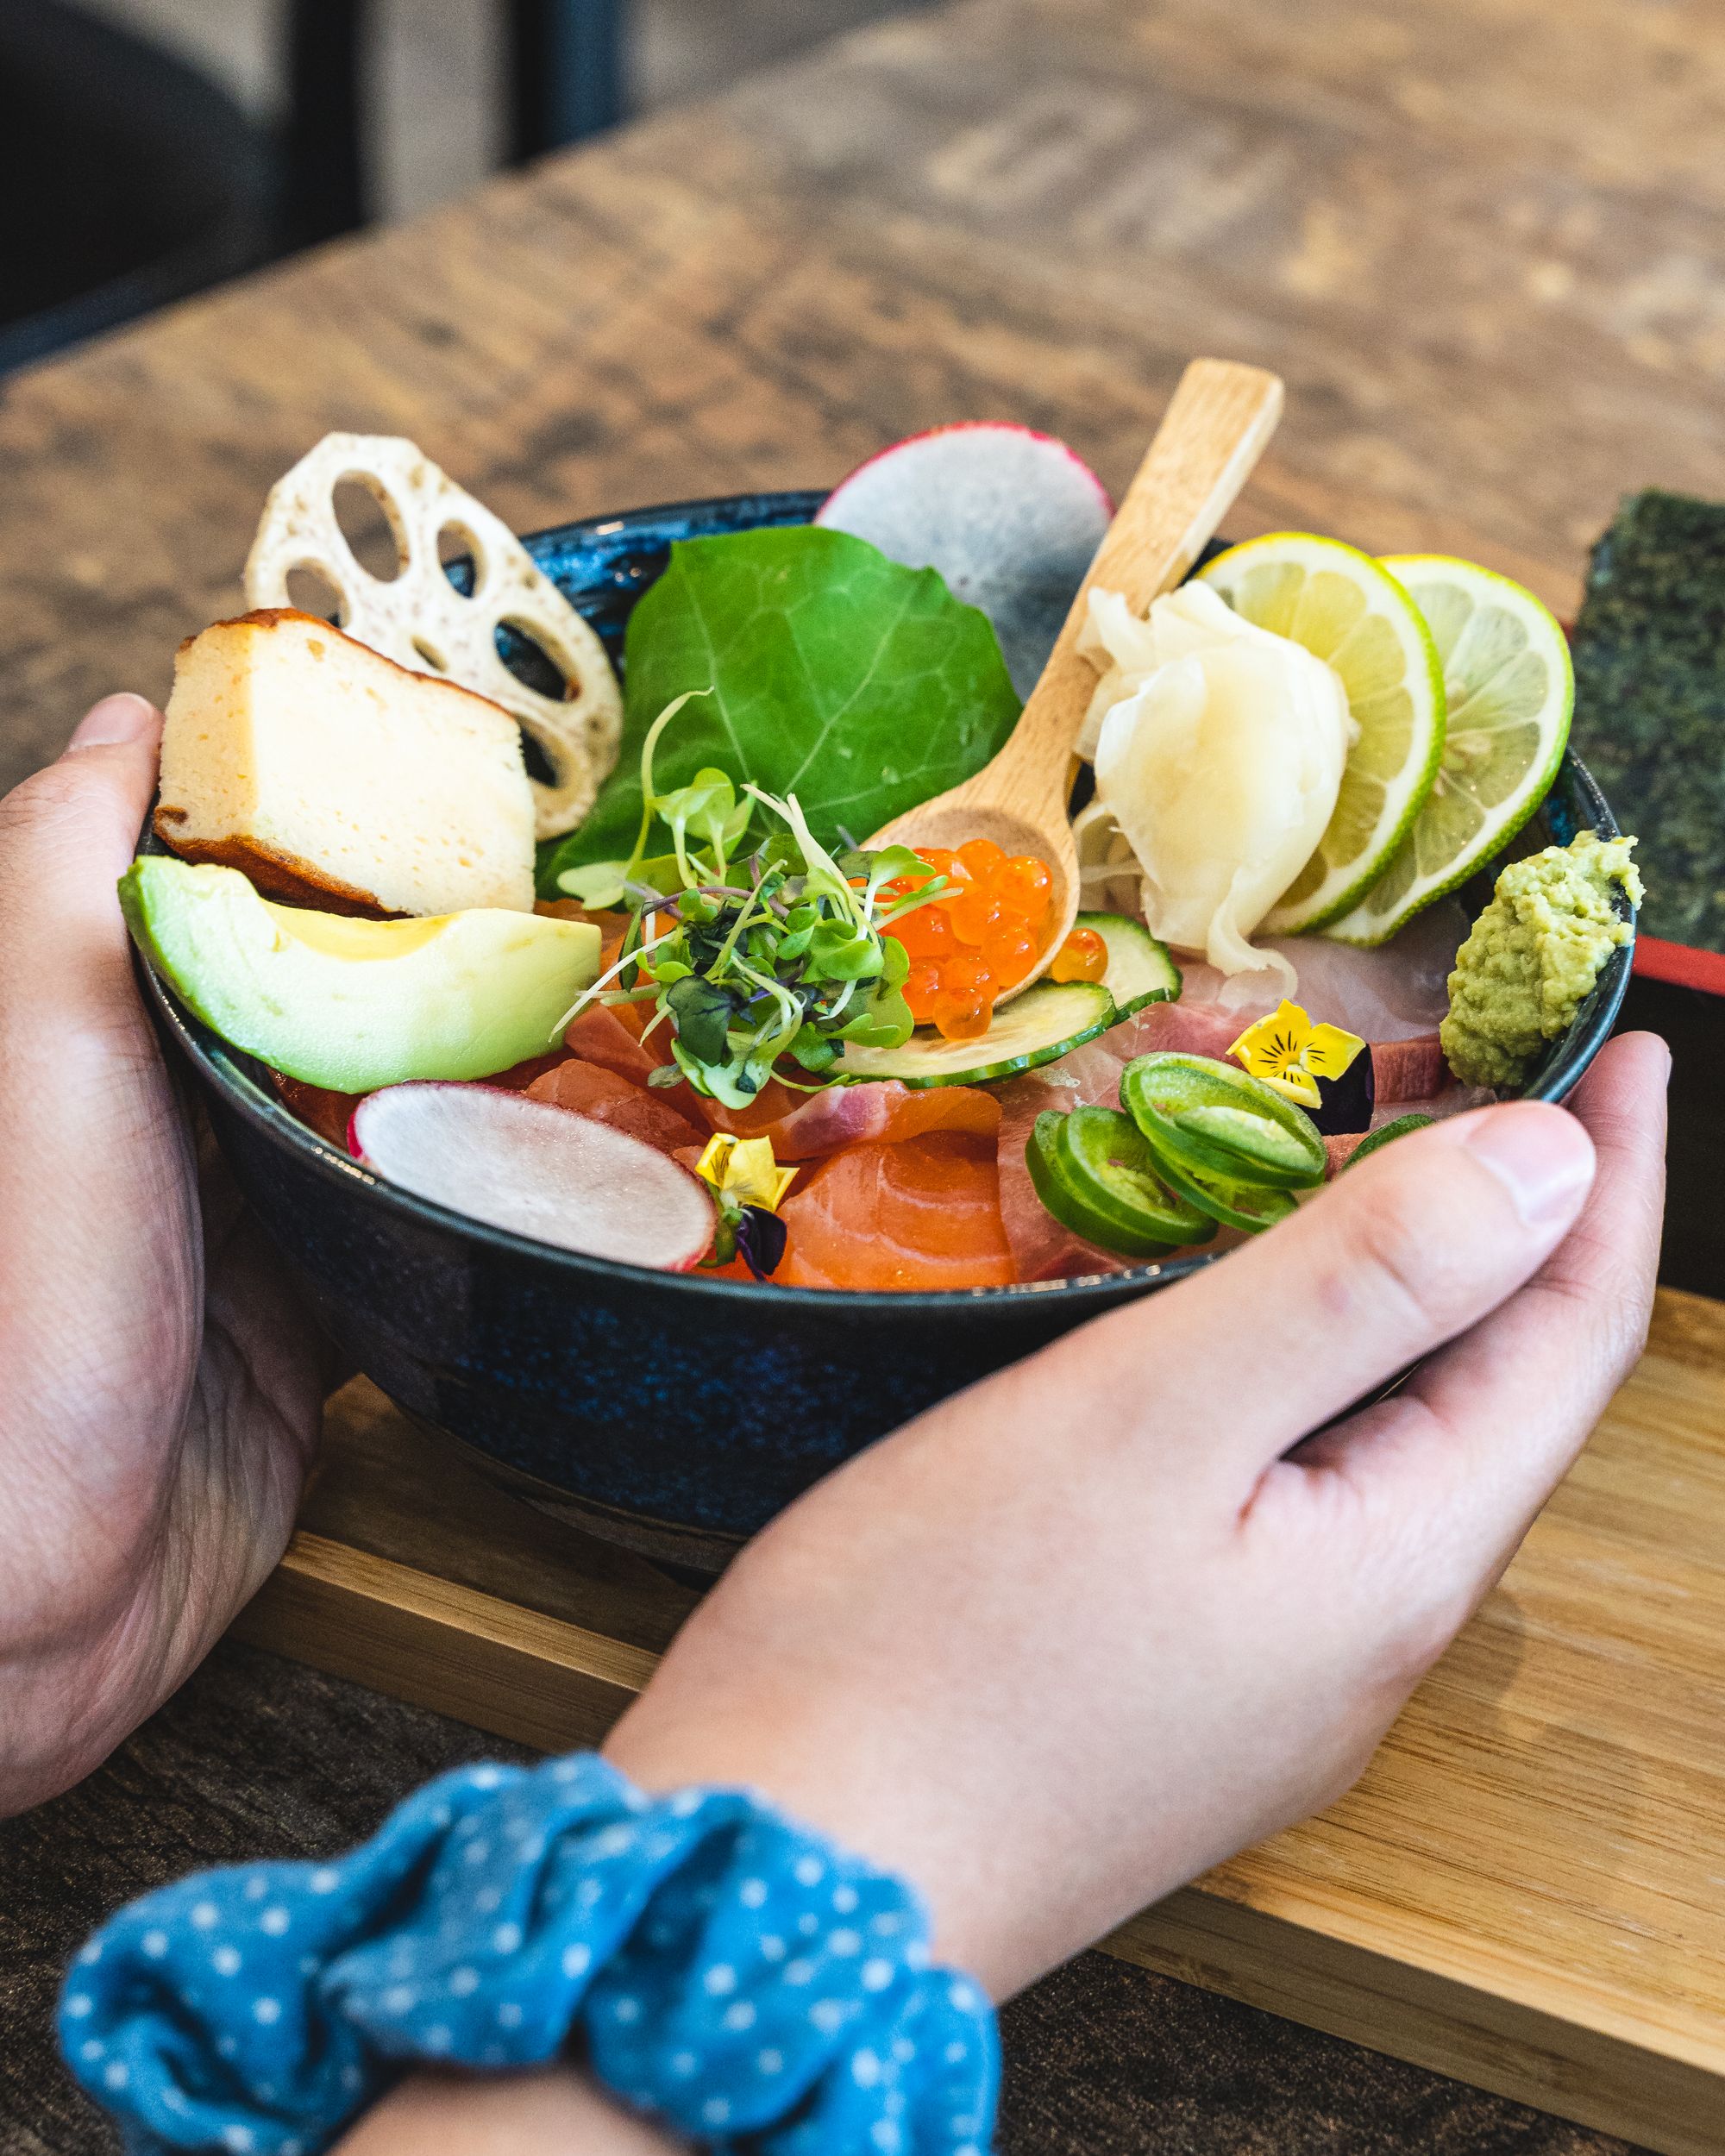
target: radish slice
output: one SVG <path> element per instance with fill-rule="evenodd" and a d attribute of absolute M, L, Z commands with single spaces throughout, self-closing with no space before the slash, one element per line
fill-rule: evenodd
<path fill-rule="evenodd" d="M 1012 678 L 1020 695 L 1028 695 L 1046 661 L 1087 569 L 1113 517 L 1113 503 L 1097 476 L 1063 442 L 1020 426 L 982 422 L 950 425 L 914 436 L 880 452 L 839 484 L 813 521 L 864 538 L 900 564 L 938 570 L 954 595 L 987 613 L 996 630 Z"/>
<path fill-rule="evenodd" d="M 707 1252 L 713 1234 L 712 1205 L 698 1181 L 657 1150 L 627 1133 L 524 1095 L 474 1084 L 411 1082 L 385 1088 L 361 1100 L 352 1119 L 349 1149 L 369 1168 L 390 1182 L 469 1217 L 542 1243 L 591 1256 L 672 1271 L 687 1271 Z"/>

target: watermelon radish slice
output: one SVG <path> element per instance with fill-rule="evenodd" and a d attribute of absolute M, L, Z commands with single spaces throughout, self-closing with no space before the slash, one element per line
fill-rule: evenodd
<path fill-rule="evenodd" d="M 816 523 L 861 536 L 906 567 L 937 568 L 956 597 L 981 609 L 993 622 L 1016 689 L 1026 697 L 1043 668 L 1113 514 L 1113 503 L 1099 479 L 1070 448 L 1051 436 L 1016 425 L 980 421 L 944 427 L 911 437 L 879 453 L 838 485 L 814 518 Z"/>
<path fill-rule="evenodd" d="M 712 1238 L 714 1209 L 699 1181 L 661 1151 L 628 1133 L 524 1095 L 480 1084 L 408 1082 L 380 1090 L 360 1101 L 350 1124 L 349 1148 L 365 1165 L 389 1182 L 486 1224 L 580 1254 L 670 1271 L 687 1271 L 706 1253 Z"/>

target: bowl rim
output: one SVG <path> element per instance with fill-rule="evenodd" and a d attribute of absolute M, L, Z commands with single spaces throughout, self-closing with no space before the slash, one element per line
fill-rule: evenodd
<path fill-rule="evenodd" d="M 677 1274 L 561 1248 L 474 1219 L 385 1181 L 310 1131 L 248 1068 L 259 1061 L 225 1043 L 189 1011 L 134 948 L 132 959 L 147 998 L 190 1063 L 254 1129 L 326 1181 L 366 1190 L 378 1201 L 420 1225 L 466 1237 L 505 1257 L 554 1265 L 576 1280 L 653 1287 L 668 1294 L 740 1299 L 748 1308 L 834 1316 L 863 1296 L 871 1312 L 978 1306 L 1002 1308 L 1029 1300 L 1092 1302 L 1118 1300 L 1195 1274 L 1230 1253 L 1200 1252 L 1174 1260 L 1053 1280 L 964 1288 L 900 1289 L 824 1288 L 716 1278 L 698 1269 Z M 794 488 L 700 497 L 576 519 L 522 536 L 536 556 L 578 542 L 612 541 L 635 529 L 756 502 L 783 511 L 816 508 L 825 497 L 822 491 Z M 1633 912 L 1630 937 L 1614 950 L 1565 1037 L 1566 1049 L 1520 1098 L 1561 1102 L 1611 1031 L 1627 989 L 1636 936 Z M 1591 774 L 1566 745 L 1559 771 L 1573 782 L 1590 826 L 1604 837 L 1620 835 L 1615 818 Z M 141 843 L 159 846 L 147 818 Z M 1573 1038 L 1579 1031 L 1594 1045 L 1585 1049 Z"/>

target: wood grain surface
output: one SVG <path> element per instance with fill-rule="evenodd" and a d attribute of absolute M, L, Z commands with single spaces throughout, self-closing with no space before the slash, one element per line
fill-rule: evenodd
<path fill-rule="evenodd" d="M 917 14 L 519 178 L 405 230 L 341 246 L 0 385 L 0 784 L 53 754 L 91 699 L 122 685 L 164 694 L 176 641 L 237 605 L 239 571 L 267 486 L 326 429 L 406 431 L 520 530 L 628 505 L 733 488 L 825 483 L 893 437 L 950 418 L 998 416 L 1063 433 L 1120 490 L 1189 355 L 1213 351 L 1271 369 L 1288 383 L 1288 417 L 1229 528 L 1315 527 L 1374 548 L 1471 553 L 1571 606 L 1587 547 L 1624 490 L 1653 482 L 1724 496 L 1725 14 L 1710 0 L 974 0 Z M 1660 1344 L 1615 1441 L 1590 1453 L 1505 1591 L 1437 1677 L 1379 1771 L 1337 1814 L 1206 1883 L 1209 1929 L 1134 1934 L 1135 1950 L 1229 1981 L 1228 1921 L 1359 1943 L 1361 1895 L 1418 1934 L 1433 1987 L 1455 1984 L 1449 1952 L 1476 1934 L 1498 1998 L 1546 2010 L 1512 1918 L 1538 1919 L 1566 1949 L 1553 1983 L 1599 2037 L 1693 2066 L 1725 1956 L 1703 1893 L 1719 1877 L 1716 1695 L 1717 1576 L 1707 1526 L 1720 1472 L 1710 1393 L 1722 1349 L 1707 1320 L 1667 1301 Z M 1504 1839 L 1493 1761 L 1564 1789 L 1549 1840 Z M 1348 1985 L 1291 1959 L 1272 2003 L 1337 2028 L 1353 2027 Z M 1235 2121 L 1206 2148 L 1341 2148 L 1319 2097 L 1299 2129 Z M 678 1613 L 625 1565 L 600 1598 L 634 1611 L 626 1640 L 653 1652 Z M 1443 1789 L 1460 1849 L 1398 1831 L 1408 1776 Z M 1525 2120 L 1469 2118 L 1445 2149 L 1533 2148 Z M 1481 2079 L 1526 2072 L 1527 2058 L 1488 2019 L 1471 2039 Z M 80 1832 L 124 1842 L 135 1789 L 121 1777 Z M 1620 1902 L 1632 1921 L 1603 1966 L 1566 1947 Z M 1585 2061 L 1541 2099 L 1575 2115 L 1601 2115 Z M 201 1769 L 189 1743 L 174 1753 L 179 1810 L 190 1819 Z M 463 1580 L 447 1546 L 436 1576 L 508 1603 L 511 1581 Z M 552 1562 L 530 1526 L 511 1545 L 520 1578 Z M 1587 1629 L 1607 1603 L 1640 1613 L 1622 1637 Z M 545 1614 L 580 1632 L 607 1629 L 587 1604 Z M 1366 2126 L 1348 2148 L 1430 2146 Z M 1671 1433 L 1653 1470 L 1630 1440 Z M 1433 1904 L 1450 1909 L 1449 1944 L 1424 1928 Z"/>
<path fill-rule="evenodd" d="M 1467 550 L 1572 604 L 1585 548 L 1626 487 L 1658 481 L 1725 495 L 1718 391 L 1725 367 L 1725 166 L 1715 154 L 1725 88 L 1725 16 L 1709 0 L 1436 0 L 1418 8 L 1343 0 L 973 0 L 910 16 L 480 195 L 383 240 L 349 242 L 0 386 L 0 648 L 7 659 L 6 776 L 53 753 L 93 695 L 121 684 L 163 693 L 178 637 L 235 607 L 239 571 L 267 486 L 327 428 L 405 430 L 520 530 L 614 506 L 742 486 L 822 483 L 894 436 L 959 416 L 1017 418 L 1065 434 L 1119 492 L 1189 356 L 1208 350 L 1270 367 L 1288 381 L 1288 417 L 1238 513 L 1237 530 L 1313 526 L 1377 548 Z"/>
<path fill-rule="evenodd" d="M 1107 1944 L 1115 1954 L 1679 2156 L 1714 2156 L 1725 2118 L 1725 1304 L 1663 1293 L 1649 1350 L 1495 1594 L 1421 1688 L 1359 1786 L 1329 1813 L 1237 1859 L 1132 1922 Z M 695 1597 L 647 1564 L 543 1520 L 491 1485 L 468 1455 L 416 1432 L 361 1380 L 334 1405 L 325 1460 L 288 1559 L 236 1628 L 242 1638 L 544 1749 L 594 1742 L 638 1688 Z"/>

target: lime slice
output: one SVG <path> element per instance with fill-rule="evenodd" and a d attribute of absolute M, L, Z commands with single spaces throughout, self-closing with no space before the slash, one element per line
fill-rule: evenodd
<path fill-rule="evenodd" d="M 1556 774 L 1568 737 L 1573 700 L 1573 676 L 1567 642 L 1557 620 L 1534 595 L 1508 579 L 1470 562 L 1437 555 L 1389 557 L 1385 565 L 1408 589 L 1432 631 L 1445 671 L 1449 721 L 1443 759 L 1432 793 L 1377 883 L 1351 912 L 1327 924 L 1330 936 L 1350 943 L 1375 946 L 1390 937 L 1415 913 L 1465 881 L 1480 864 L 1502 849 L 1537 809 Z"/>
<path fill-rule="evenodd" d="M 1334 540 L 1295 533 L 1268 536 L 1230 548 L 1198 572 L 1245 619 L 1299 643 L 1333 667 L 1341 679 L 1358 733 L 1346 765 L 1335 811 L 1314 856 L 1262 924 L 1267 932 L 1286 935 L 1325 925 L 1354 907 L 1378 879 L 1428 794 L 1437 772 L 1446 730 L 1443 676 L 1435 646 L 1419 611 L 1393 575 L 1368 555 Z"/>

